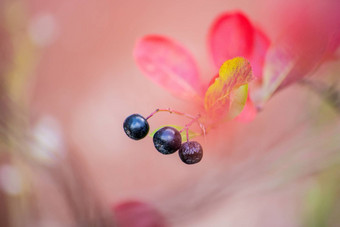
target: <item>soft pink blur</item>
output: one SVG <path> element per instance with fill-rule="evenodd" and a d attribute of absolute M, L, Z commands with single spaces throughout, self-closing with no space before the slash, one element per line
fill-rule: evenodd
<path fill-rule="evenodd" d="M 208 82 L 217 71 L 210 61 L 206 45 L 209 26 L 220 13 L 231 10 L 241 10 L 248 15 L 252 22 L 263 30 L 274 44 L 288 46 L 303 60 L 297 65 L 296 72 L 304 74 L 314 69 L 324 57 L 323 50 L 328 47 L 328 40 L 334 35 L 338 38 L 340 15 L 338 1 L 283 0 L 241 1 L 200 0 L 180 1 L 123 1 L 29 0 L 27 4 L 30 14 L 28 24 L 42 17 L 48 18 L 53 28 L 48 39 L 36 40 L 38 48 L 41 52 L 29 89 L 29 100 L 32 118 L 36 122 L 46 116 L 54 118 L 60 125 L 66 145 L 82 157 L 83 164 L 89 169 L 89 179 L 103 202 L 109 205 L 133 198 L 155 202 L 169 191 L 177 191 L 181 194 L 181 187 L 187 180 L 199 179 L 198 176 L 214 170 L 215 165 L 229 156 L 237 142 L 242 143 L 245 131 L 258 136 L 258 148 L 275 137 L 266 122 L 275 122 L 277 128 L 284 128 L 293 122 L 301 112 L 307 112 L 303 108 L 291 110 L 290 114 L 282 115 L 286 108 L 303 101 L 294 98 L 297 91 L 293 90 L 278 97 L 279 103 L 273 100 L 258 119 L 247 128 L 244 124 L 233 123 L 221 126 L 219 130 L 208 135 L 203 145 L 205 153 L 202 162 L 194 166 L 185 166 L 179 159 L 177 154 L 165 157 L 161 155 L 154 149 L 151 137 L 137 142 L 129 139 L 121 128 L 125 117 L 135 112 L 146 116 L 157 108 L 170 108 L 196 115 L 193 105 L 175 98 L 142 75 L 131 56 L 137 39 L 147 34 L 162 34 L 170 36 L 179 41 L 191 51 L 195 57 L 204 80 Z M 165 124 L 184 124 L 182 119 L 162 113 L 150 121 L 151 130 Z M 242 223 L 244 217 L 237 215 L 222 218 L 220 213 L 202 216 L 202 220 L 219 222 Z M 293 189 L 267 201 L 269 206 L 297 196 Z M 293 212 L 289 212 L 285 218 L 276 217 L 277 226 L 289 226 L 286 221 L 295 217 Z M 246 200 L 230 202 L 236 204 L 235 213 L 241 212 L 247 205 Z M 249 207 L 245 213 L 267 212 L 268 208 L 262 205 L 258 209 Z M 255 226 L 273 226 L 272 222 L 268 221 Z M 240 156 L 235 160 L 246 159 L 249 152 L 245 152 L 244 157 Z M 249 199 L 253 207 L 257 199 Z M 291 206 L 287 205 L 279 208 L 289 210 Z M 237 165 L 228 161 L 225 165 Z"/>

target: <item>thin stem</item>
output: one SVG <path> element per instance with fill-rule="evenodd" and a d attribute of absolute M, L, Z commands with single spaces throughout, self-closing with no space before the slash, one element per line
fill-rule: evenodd
<path fill-rule="evenodd" d="M 157 113 L 160 112 L 169 112 L 171 114 L 173 113 L 179 115 L 184 116 L 190 119 L 196 119 L 197 121 L 197 118 L 191 115 L 181 112 L 174 110 L 170 108 L 166 109 L 157 109 L 149 115 L 146 119 L 147 120 Z"/>
<path fill-rule="evenodd" d="M 184 130 L 185 128 L 189 128 L 193 123 L 197 122 L 200 117 L 201 117 L 199 113 L 197 116 L 197 117 L 194 118 L 187 124 L 185 126 L 180 132 Z"/>
<path fill-rule="evenodd" d="M 193 123 L 197 122 L 199 124 L 200 128 L 202 124 L 197 120 L 202 116 L 199 114 L 194 118 L 187 124 L 186 124 L 184 128 L 183 128 L 179 131 L 180 133 L 184 131 L 185 130 L 186 130 L 186 134 L 187 142 L 189 141 L 189 128 Z M 204 130 L 201 128 L 204 134 L 205 134 Z"/>
<path fill-rule="evenodd" d="M 146 119 L 147 120 L 156 114 L 156 113 L 161 112 L 167 112 L 171 114 L 173 113 L 178 115 L 186 117 L 192 120 L 187 124 L 185 126 L 181 131 L 180 129 L 180 133 L 184 131 L 185 129 L 187 132 L 187 140 L 189 140 L 188 131 L 189 128 L 195 121 L 201 129 L 204 136 L 206 135 L 206 130 L 204 124 L 203 124 L 198 120 L 202 117 L 201 116 L 199 113 L 196 117 L 192 115 L 177 111 L 170 108 L 164 109 L 160 109 L 158 108 L 149 115 Z"/>
<path fill-rule="evenodd" d="M 186 134 L 187 142 L 189 142 L 189 128 L 186 128 Z"/>

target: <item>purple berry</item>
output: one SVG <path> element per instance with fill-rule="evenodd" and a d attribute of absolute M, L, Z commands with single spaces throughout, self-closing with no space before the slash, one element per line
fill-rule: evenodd
<path fill-rule="evenodd" d="M 203 151 L 202 147 L 198 142 L 194 141 L 190 141 L 182 144 L 179 150 L 179 155 L 182 161 L 187 164 L 195 164 L 201 161 L 201 160 L 203 156 Z"/>
<path fill-rule="evenodd" d="M 182 140 L 181 135 L 178 130 L 172 127 L 167 126 L 160 129 L 154 134 L 153 139 L 154 145 L 155 147 L 160 153 L 165 154 L 171 154 L 175 152 L 180 148 Z"/>
<path fill-rule="evenodd" d="M 132 139 L 137 140 L 139 140 L 143 138 L 148 134 L 149 130 L 149 125 L 146 119 L 140 115 L 138 114 L 133 114 L 126 118 L 126 119 L 124 122 L 123 127 L 126 134 L 126 135 Z"/>

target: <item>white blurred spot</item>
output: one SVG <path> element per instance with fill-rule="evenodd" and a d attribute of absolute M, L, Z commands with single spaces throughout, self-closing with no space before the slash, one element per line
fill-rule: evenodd
<path fill-rule="evenodd" d="M 32 19 L 29 25 L 29 34 L 33 42 L 37 45 L 42 47 L 51 44 L 56 39 L 57 35 L 57 24 L 54 16 L 50 14 L 46 13 L 44 13 L 36 16 Z"/>
<path fill-rule="evenodd" d="M 15 167 L 11 165 L 4 165 L 0 167 L 0 186 L 5 193 L 12 195 L 19 195 L 22 190 L 22 180 L 19 172 L 16 167 Z"/>
<path fill-rule="evenodd" d="M 34 157 L 41 161 L 50 163 L 59 158 L 63 157 L 65 150 L 61 128 L 58 122 L 53 118 L 49 116 L 45 116 L 39 120 L 35 126 L 32 130 L 33 140 L 30 145 L 30 151 Z"/>

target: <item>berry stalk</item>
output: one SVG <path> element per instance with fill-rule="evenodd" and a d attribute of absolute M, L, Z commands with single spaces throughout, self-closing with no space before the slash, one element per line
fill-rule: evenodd
<path fill-rule="evenodd" d="M 186 124 L 184 128 L 183 128 L 179 131 L 180 133 L 184 131 L 185 129 L 186 131 L 187 143 L 189 140 L 189 133 L 188 131 L 191 125 L 196 122 L 198 123 L 201 128 L 201 125 L 199 121 L 197 120 L 202 116 L 199 114 L 194 118 L 187 124 Z"/>
<path fill-rule="evenodd" d="M 186 113 L 181 112 L 174 110 L 170 108 L 166 109 L 157 109 L 153 112 L 146 118 L 147 120 L 156 114 L 156 113 L 161 112 L 167 112 L 171 114 L 173 113 L 181 116 L 184 116 L 190 119 L 197 119 L 197 117 L 195 117 Z"/>
<path fill-rule="evenodd" d="M 204 124 L 203 124 L 198 120 L 202 117 L 201 116 L 199 113 L 196 117 L 192 115 L 178 111 L 171 109 L 172 108 L 162 109 L 158 108 L 147 117 L 146 116 L 146 120 L 147 120 L 156 114 L 156 113 L 161 112 L 167 112 L 171 114 L 173 113 L 178 115 L 186 117 L 192 120 L 192 121 L 187 124 L 181 131 L 181 132 L 187 128 L 189 128 L 195 121 L 201 129 L 202 130 L 202 134 L 204 135 L 206 134 L 206 130 Z M 188 132 L 187 133 L 188 135 Z M 188 139 L 188 136 L 187 137 Z"/>

